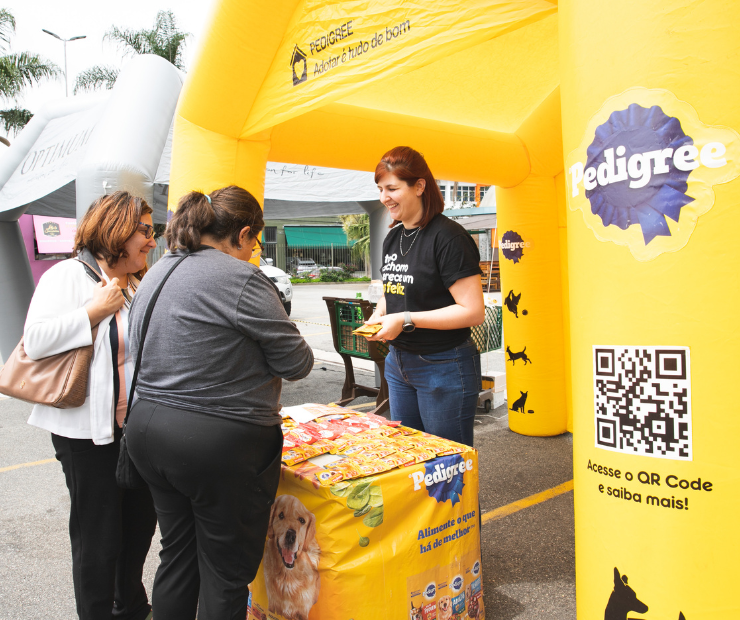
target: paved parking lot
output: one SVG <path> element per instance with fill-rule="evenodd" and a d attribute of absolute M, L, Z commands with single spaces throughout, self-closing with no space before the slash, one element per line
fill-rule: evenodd
<path fill-rule="evenodd" d="M 573 508 L 573 495 L 567 483 L 572 480 L 572 443 L 570 434 L 552 438 L 527 438 L 508 431 L 506 406 L 485 414 L 479 410 L 475 440 L 480 459 L 484 600 L 489 620 L 570 620 L 575 618 Z M 9 399 L 0 399 L 0 546 L 0 620 L 70 619 L 76 617 L 71 579 L 71 566 L 67 524 L 69 500 L 60 465 L 54 459 L 49 434 L 25 424 L 32 406 Z M 345 369 L 329 361 L 333 348 L 323 295 L 354 297 L 354 292 L 366 290 L 366 285 L 309 285 L 297 288 L 292 317 L 317 353 L 317 362 L 310 376 L 301 382 L 284 383 L 282 402 L 287 406 L 307 402 L 329 402 L 339 399 Z M 159 548 L 157 534 L 145 568 L 145 584 L 151 589 Z M 365 363 L 358 365 L 358 379 L 371 384 L 375 377 Z M 490 364 L 503 366 L 503 354 L 489 353 Z M 369 399 L 360 399 L 352 405 L 369 407 Z"/>

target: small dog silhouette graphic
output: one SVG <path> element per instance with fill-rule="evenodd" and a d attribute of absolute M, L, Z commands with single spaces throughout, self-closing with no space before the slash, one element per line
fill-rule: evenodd
<path fill-rule="evenodd" d="M 521 396 L 512 404 L 512 408 L 511 410 L 516 412 L 525 413 L 524 409 L 528 395 L 528 391 L 524 392 L 520 390 Z"/>
<path fill-rule="evenodd" d="M 506 361 L 511 361 L 514 366 L 516 359 L 523 359 L 525 366 L 529 363 L 532 363 L 528 357 L 525 352 L 526 350 L 526 345 L 521 352 L 512 352 L 509 346 L 507 346 L 506 351 L 510 358 Z"/>
<path fill-rule="evenodd" d="M 516 318 L 518 318 L 518 305 L 521 297 L 521 293 L 515 296 L 512 288 L 509 292 L 504 300 L 504 304 L 510 312 L 514 313 Z"/>

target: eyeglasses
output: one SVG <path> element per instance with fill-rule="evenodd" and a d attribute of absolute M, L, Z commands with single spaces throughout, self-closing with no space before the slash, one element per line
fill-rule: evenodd
<path fill-rule="evenodd" d="M 151 225 L 146 224 L 142 222 L 139 222 L 139 226 L 143 226 L 144 230 L 143 231 L 139 230 L 145 237 L 146 239 L 150 239 L 154 236 L 155 232 L 154 227 Z"/>
<path fill-rule="evenodd" d="M 253 247 L 252 254 L 252 258 L 260 256 L 264 249 L 264 247 L 259 238 L 255 237 L 255 241 L 258 247 L 255 250 Z"/>

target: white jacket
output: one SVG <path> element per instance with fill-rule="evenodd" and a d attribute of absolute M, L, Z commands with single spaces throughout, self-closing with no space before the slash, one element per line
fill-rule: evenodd
<path fill-rule="evenodd" d="M 90 320 L 84 306 L 92 300 L 95 283 L 87 274 L 84 266 L 74 258 L 56 264 L 42 275 L 31 301 L 24 329 L 24 347 L 27 355 L 34 360 L 91 344 L 92 340 Z M 114 397 L 113 366 L 109 330 L 112 315 L 100 322 L 94 346 L 86 401 L 81 407 L 66 409 L 60 409 L 36 404 L 27 423 L 65 437 L 79 439 L 92 439 L 96 445 L 113 443 L 115 406 Z M 103 271 L 102 278 L 106 283 L 108 279 Z"/>

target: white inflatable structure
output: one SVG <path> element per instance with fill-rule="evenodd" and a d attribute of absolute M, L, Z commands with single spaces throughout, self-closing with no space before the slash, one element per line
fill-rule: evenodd
<path fill-rule="evenodd" d="M 155 198 L 155 186 L 161 158 L 168 136 L 183 81 L 182 74 L 170 63 L 159 57 L 146 55 L 134 58 L 122 72 L 112 92 L 88 97 L 67 99 L 47 105 L 32 118 L 0 162 L 0 289 L 0 354 L 5 360 L 19 340 L 34 287 L 31 271 L 18 223 L 19 217 L 35 202 L 48 208 L 55 204 L 70 204 L 73 194 L 78 218 L 84 213 L 96 197 L 121 189 L 131 191 L 154 205 L 162 201 Z"/>

